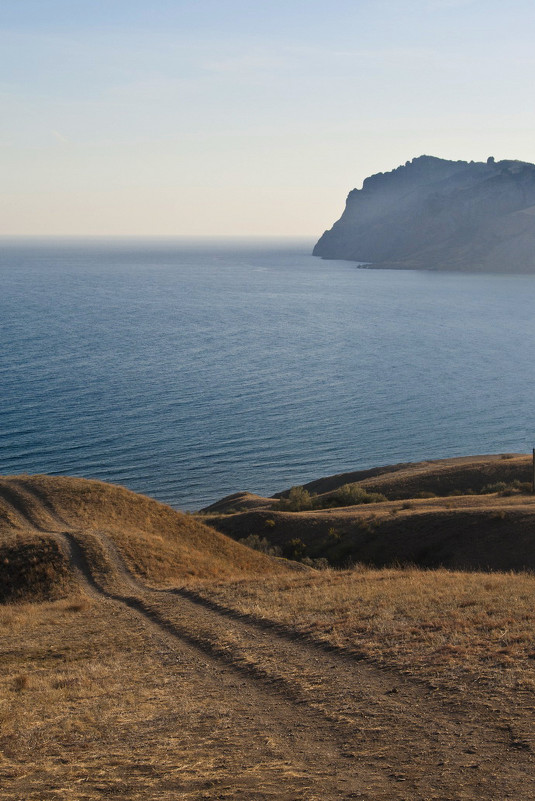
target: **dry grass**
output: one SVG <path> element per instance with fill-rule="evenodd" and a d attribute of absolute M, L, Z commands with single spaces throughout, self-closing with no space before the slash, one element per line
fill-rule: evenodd
<path fill-rule="evenodd" d="M 82 596 L 69 601 L 0 607 L 0 799 L 95 798 L 110 794 L 115 798 L 176 797 L 166 791 L 164 779 L 177 790 L 185 787 L 184 776 L 206 778 L 205 769 L 191 770 L 194 761 L 205 756 L 207 769 L 211 755 L 192 749 L 188 729 L 203 712 L 204 698 L 197 697 L 190 677 L 180 676 L 175 667 L 164 667 L 148 645 L 146 634 L 121 620 L 122 614 L 103 603 L 93 604 Z"/>
<path fill-rule="evenodd" d="M 46 536 L 24 531 L 9 531 L 0 536 L 0 602 L 23 600 L 30 597 L 34 600 L 50 600 L 63 597 L 75 591 L 76 585 L 68 564 L 56 541 Z"/>
<path fill-rule="evenodd" d="M 535 645 L 533 635 L 535 628 L 535 576 L 528 574 L 498 574 L 390 569 L 378 570 L 360 568 L 349 571 L 330 571 L 281 577 L 268 577 L 263 582 L 241 581 L 196 585 L 196 589 L 204 596 L 244 613 L 280 623 L 310 637 L 360 654 L 375 661 L 420 676 L 454 682 L 464 676 L 494 684 L 523 687 L 535 691 Z"/>
<path fill-rule="evenodd" d="M 508 745 L 522 757 L 529 745 L 511 731 L 520 699 L 534 703 L 535 684 L 534 607 L 535 576 L 527 573 L 469 573 L 389 568 L 292 572 L 278 562 L 225 538 L 195 519 L 126 490 L 97 482 L 39 476 L 0 480 L 0 547 L 13 552 L 4 568 L 22 586 L 50 587 L 70 595 L 64 601 L 0 606 L 0 797 L 1 801 L 114 798 L 121 799 L 280 798 L 281 782 L 294 782 L 285 797 L 310 800 L 326 796 L 312 767 L 324 757 L 326 729 L 318 724 L 318 713 L 342 726 L 357 720 L 355 734 L 367 730 L 366 751 L 360 741 L 358 772 L 348 768 L 351 778 L 373 761 L 379 778 L 382 768 L 378 736 L 397 767 L 406 719 L 386 701 L 398 671 L 440 687 L 446 710 L 454 695 L 461 707 L 474 697 L 482 710 L 506 709 L 506 717 L 497 719 Z M 269 626 L 250 626 L 234 616 L 221 615 L 176 593 L 139 593 L 144 605 L 171 625 L 156 627 L 150 615 L 97 595 L 86 596 L 71 584 L 52 532 L 75 531 L 96 577 L 111 567 L 101 531 L 114 541 L 132 570 L 153 584 L 182 584 L 228 608 L 283 626 L 294 633 L 366 658 L 386 670 L 351 660 L 333 660 L 306 645 L 298 652 L 294 637 L 274 635 Z M 387 502 L 381 515 L 426 527 L 429 513 L 443 514 L 438 499 L 421 499 L 406 510 Z M 457 730 L 443 711 L 430 723 L 433 747 L 419 768 L 425 777 L 437 764 L 434 729 Z M 515 498 L 477 500 L 490 506 L 484 513 L 509 515 Z M 460 767 L 452 764 L 444 793 L 402 797 L 453 798 Z M 412 769 L 421 734 L 418 719 L 405 751 L 405 764 Z M 326 535 L 334 542 L 344 541 L 344 509 L 336 528 L 325 514 Z M 501 765 L 491 735 L 487 759 L 492 780 Z M 262 535 L 278 529 L 282 516 L 273 512 L 262 518 Z M 373 542 L 380 529 L 367 511 L 368 529 L 359 531 L 365 541 Z M 370 784 L 368 799 L 392 799 L 387 772 L 382 795 Z M 483 794 L 477 782 L 466 798 L 510 797 L 498 790 Z M 370 690 L 363 677 L 373 673 L 377 692 L 364 708 L 362 699 Z M 419 703 L 429 695 L 428 686 L 407 681 Z M 318 518 L 289 513 L 306 531 Z M 303 728 L 309 719 L 314 729 L 303 758 Z M 503 517 L 493 530 L 498 548 L 504 545 Z M 364 694 L 348 705 L 352 680 Z M 411 720 L 412 701 L 407 700 L 403 712 Z M 336 784 L 343 759 L 331 770 Z M 397 725 L 398 739 L 390 744 L 392 726 Z M 380 727 L 376 716 L 388 706 Z M 468 768 L 463 750 L 458 765 Z M 472 735 L 469 720 L 462 736 Z M 299 728 L 294 747 L 291 728 Z M 522 528 L 529 546 L 530 528 Z M 173 626 L 185 636 L 169 634 Z M 529 522 L 532 510 L 521 512 Z"/>
<path fill-rule="evenodd" d="M 202 518 L 205 523 L 239 541 L 247 537 L 265 538 L 286 557 L 310 560 L 326 559 L 331 566 L 342 568 L 357 562 L 380 568 L 413 564 L 426 569 L 444 567 L 454 570 L 535 570 L 535 495 L 528 491 L 531 459 L 520 454 L 452 459 L 389 467 L 329 477 L 294 490 L 285 500 L 246 497 L 244 511 L 230 513 L 230 504 L 242 502 L 239 494 L 213 505 Z M 312 499 L 307 489 L 320 492 Z M 354 501 L 365 500 L 374 502 L 354 505 Z"/>
<path fill-rule="evenodd" d="M 519 495 L 508 497 L 493 494 L 481 496 L 463 496 L 387 502 L 335 509 L 297 512 L 279 512 L 272 510 L 261 510 L 204 518 L 207 524 L 238 540 L 251 535 L 268 538 L 270 545 L 280 547 L 284 556 L 293 558 L 292 542 L 300 540 L 300 557 L 318 558 L 324 557 L 335 567 L 348 567 L 353 563 L 363 563 L 380 568 L 396 565 L 416 565 L 427 569 L 442 567 L 454 570 L 487 570 L 508 571 L 535 570 L 535 495 Z"/>
<path fill-rule="evenodd" d="M 104 532 L 114 541 L 129 567 L 135 574 L 156 584 L 171 584 L 184 576 L 220 578 L 252 573 L 257 574 L 280 572 L 285 568 L 271 558 L 240 545 L 209 528 L 191 516 L 176 511 L 147 497 L 139 495 L 123 488 L 101 482 L 74 478 L 39 476 L 19 476 L 0 480 L 0 514 L 12 519 L 18 528 L 7 524 L 0 528 L 0 545 L 12 543 L 16 533 L 17 543 L 21 543 L 20 527 L 25 524 L 29 527 L 34 526 L 45 532 L 69 529 L 85 532 L 88 549 L 98 563 L 98 552 L 92 547 L 91 532 Z M 21 518 L 14 517 L 12 507 L 7 496 L 13 488 L 21 496 L 16 500 L 21 512 Z"/>
<path fill-rule="evenodd" d="M 148 624 L 112 602 L 85 599 L 81 596 L 62 602 L 0 606 L 0 800 L 5 801 L 44 801 L 50 799 L 94 801 L 103 797 L 129 800 L 196 801 L 204 799 L 280 798 L 280 789 L 295 801 L 313 801 L 332 796 L 313 789 L 313 768 L 298 754 L 289 754 L 286 727 L 294 724 L 292 718 L 271 725 L 270 710 L 277 709 L 280 699 L 274 700 L 266 713 L 249 689 L 244 703 L 242 683 L 231 670 L 222 674 L 202 653 L 193 653 L 179 643 L 170 643 Z"/>
<path fill-rule="evenodd" d="M 315 493 L 328 495 L 345 484 L 356 482 L 365 489 L 386 494 L 391 499 L 412 498 L 423 492 L 431 492 L 441 496 L 471 491 L 480 492 L 486 485 L 498 482 L 531 481 L 531 457 L 523 454 L 498 454 L 496 455 L 462 457 L 387 466 L 373 469 L 323 478 L 305 485 L 305 489 Z"/>

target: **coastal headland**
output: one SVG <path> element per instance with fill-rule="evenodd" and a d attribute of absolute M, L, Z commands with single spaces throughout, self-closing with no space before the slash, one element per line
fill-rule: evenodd
<path fill-rule="evenodd" d="M 375 268 L 504 273 L 535 273 L 535 164 L 513 160 L 496 161 L 492 156 L 485 162 L 452 161 L 431 156 L 420 156 L 389 172 L 376 174 L 365 179 L 362 188 L 350 191 L 342 217 L 316 243 L 313 254 L 326 259 L 341 259 L 359 262 Z"/>

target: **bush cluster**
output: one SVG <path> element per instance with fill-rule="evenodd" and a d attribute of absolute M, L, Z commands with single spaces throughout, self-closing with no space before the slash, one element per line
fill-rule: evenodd
<path fill-rule="evenodd" d="M 344 485 L 338 489 L 334 495 L 329 500 L 329 505 L 346 506 L 375 503 L 387 501 L 386 497 L 383 493 L 370 492 L 359 485 L 354 483 Z"/>
<path fill-rule="evenodd" d="M 368 491 L 356 483 L 344 485 L 327 497 L 319 497 L 310 493 L 301 486 L 292 487 L 287 498 L 281 498 L 280 503 L 280 510 L 296 512 L 301 511 L 349 506 L 382 502 L 388 500 L 384 494 Z"/>
<path fill-rule="evenodd" d="M 288 498 L 281 498 L 279 506 L 280 510 L 295 512 L 309 510 L 315 507 L 316 496 L 311 494 L 301 486 L 295 486 L 290 489 Z"/>

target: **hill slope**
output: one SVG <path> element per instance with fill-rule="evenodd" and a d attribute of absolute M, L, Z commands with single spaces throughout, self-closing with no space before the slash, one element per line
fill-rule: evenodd
<path fill-rule="evenodd" d="M 314 248 L 314 255 L 329 259 L 347 259 L 386 268 L 525 273 L 535 273 L 535 165 L 519 161 L 479 162 L 450 161 L 428 156 L 421 156 L 388 173 L 380 173 L 366 179 L 361 190 L 355 189 L 349 193 L 344 213 L 331 229 L 325 232 Z"/>
<path fill-rule="evenodd" d="M 82 550 L 91 573 L 105 584 L 113 579 L 113 555 L 115 550 L 133 575 L 158 585 L 168 585 L 186 577 L 211 578 L 280 572 L 287 569 L 281 562 L 251 550 L 214 531 L 199 521 L 146 497 L 117 486 L 84 479 L 42 476 L 0 477 L 0 601 L 29 597 L 39 599 L 66 595 L 75 588 L 76 581 L 65 545 L 65 534 L 74 538 L 76 547 Z"/>
<path fill-rule="evenodd" d="M 282 549 L 283 554 L 292 558 L 326 558 L 332 565 L 343 566 L 350 562 L 359 562 L 378 567 L 399 563 L 430 567 L 477 570 L 535 570 L 535 496 L 530 492 L 531 460 L 528 456 L 506 454 L 499 456 L 471 457 L 392 466 L 328 477 L 310 483 L 304 488 L 317 494 L 309 504 L 303 504 L 300 511 L 289 508 L 287 491 L 273 498 L 244 495 L 244 508 L 240 511 L 239 494 L 205 509 L 206 522 L 238 540 L 252 535 Z"/>

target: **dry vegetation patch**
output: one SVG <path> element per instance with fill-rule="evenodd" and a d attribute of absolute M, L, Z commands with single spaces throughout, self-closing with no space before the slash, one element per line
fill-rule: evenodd
<path fill-rule="evenodd" d="M 45 540 L 47 531 L 71 530 L 82 534 L 90 556 L 98 563 L 100 556 L 94 546 L 100 532 L 107 535 L 117 546 L 128 566 L 135 574 L 155 584 L 167 585 L 185 577 L 220 578 L 252 573 L 258 574 L 282 571 L 284 567 L 268 556 L 251 550 L 223 536 L 190 515 L 184 514 L 154 500 L 117 486 L 98 481 L 63 477 L 37 476 L 17 476 L 0 480 L 0 513 L 20 526 L 21 521 L 42 531 Z M 4 530 L 0 529 L 0 546 L 19 529 L 6 524 Z M 13 504 L 19 509 L 19 515 L 13 515 Z"/>
<path fill-rule="evenodd" d="M 210 798 L 203 791 L 214 778 L 214 764 L 225 760 L 210 741 L 215 727 L 204 720 L 223 714 L 215 698 L 207 703 L 206 688 L 197 686 L 193 671 L 183 669 L 179 658 L 168 656 L 163 643 L 133 621 L 128 614 L 107 602 L 91 601 L 82 595 L 56 603 L 0 605 L 0 798 L 7 801 L 55 799 L 95 799 L 107 797 L 129 800 L 136 798 L 183 799 Z"/>
<path fill-rule="evenodd" d="M 75 582 L 68 563 L 55 540 L 27 532 L 11 532 L 0 537 L 0 603 L 33 599 L 39 601 L 57 599 L 68 595 L 75 590 Z"/>
<path fill-rule="evenodd" d="M 197 585 L 196 589 L 204 596 L 244 613 L 280 623 L 317 640 L 337 646 L 413 674 L 450 683 L 464 677 L 512 688 L 517 686 L 535 692 L 535 611 L 533 603 L 535 592 L 535 576 L 529 574 L 471 573 L 409 569 L 372 569 L 359 568 L 348 571 L 327 571 L 266 578 L 263 582 L 241 581 Z"/>

